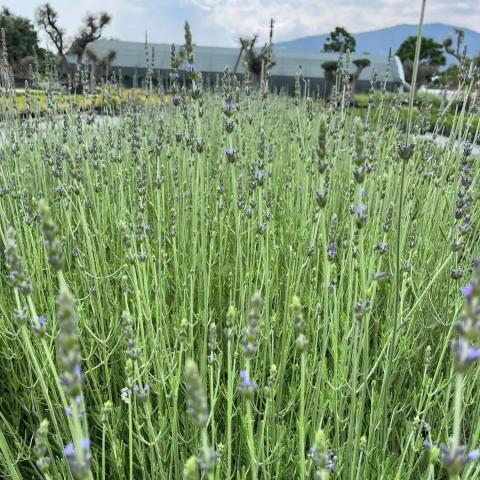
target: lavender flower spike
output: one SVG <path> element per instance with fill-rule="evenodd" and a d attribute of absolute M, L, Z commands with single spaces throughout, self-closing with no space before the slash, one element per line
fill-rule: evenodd
<path fill-rule="evenodd" d="M 452 444 L 446 445 L 442 444 L 440 447 L 440 459 L 445 466 L 451 478 L 457 478 L 463 471 L 467 464 L 477 461 L 480 457 L 480 450 L 474 450 L 467 454 L 466 451 L 466 447 L 462 446 L 454 448 Z"/>
<path fill-rule="evenodd" d="M 253 399 L 254 394 L 258 387 L 257 384 L 250 379 L 248 371 L 242 370 L 240 373 L 240 378 L 241 382 L 239 387 L 240 393 L 248 399 Z"/>
<path fill-rule="evenodd" d="M 480 360 L 480 351 L 474 347 L 469 345 L 469 343 L 465 339 L 461 338 L 458 340 L 453 341 L 451 345 L 451 349 L 455 365 L 456 370 L 460 373 L 465 373 L 471 365 Z"/>

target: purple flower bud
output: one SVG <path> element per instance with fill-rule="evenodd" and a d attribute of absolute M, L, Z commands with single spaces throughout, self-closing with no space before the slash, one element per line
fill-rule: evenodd
<path fill-rule="evenodd" d="M 330 260 L 332 260 L 336 257 L 337 253 L 337 247 L 332 245 L 327 248 L 327 253 Z"/>
<path fill-rule="evenodd" d="M 257 384 L 250 379 L 249 374 L 246 370 L 242 370 L 241 372 L 240 370 L 240 379 L 241 381 L 239 389 L 241 394 L 250 399 L 254 397 L 253 396 L 258 387 L 257 388 Z"/>
<path fill-rule="evenodd" d="M 359 215 L 363 214 L 367 210 L 367 206 L 363 204 L 361 204 L 355 208 L 355 213 Z"/>
<path fill-rule="evenodd" d="M 468 463 L 477 461 L 480 457 L 480 450 L 477 449 L 472 451 L 466 456 L 465 461 Z"/>
<path fill-rule="evenodd" d="M 239 155 L 238 151 L 232 148 L 225 148 L 224 151 L 227 158 L 230 163 L 236 163 L 234 162 L 238 159 Z"/>
<path fill-rule="evenodd" d="M 449 445 L 440 445 L 440 458 L 447 469 L 451 477 L 458 477 L 463 471 L 465 466 L 469 463 L 477 461 L 480 456 L 480 450 L 474 450 L 467 454 L 466 453 L 466 446 L 461 446 L 454 448 L 450 443 Z"/>
<path fill-rule="evenodd" d="M 231 117 L 235 112 L 235 107 L 231 100 L 230 102 L 229 100 L 225 106 L 223 111 L 224 113 L 227 117 Z"/>
<path fill-rule="evenodd" d="M 46 332 L 47 324 L 47 322 L 45 316 L 41 315 L 36 320 L 33 317 L 31 321 L 32 325 L 32 330 L 35 334 L 42 335 Z"/>
<path fill-rule="evenodd" d="M 471 283 L 466 284 L 461 290 L 462 293 L 465 299 L 469 300 L 472 298 L 474 291 L 474 287 Z"/>
<path fill-rule="evenodd" d="M 66 457 L 71 459 L 71 458 L 75 457 L 75 450 L 74 446 L 72 442 L 68 442 L 65 447 L 64 449 L 64 453 Z"/>
<path fill-rule="evenodd" d="M 356 214 L 355 218 L 355 222 L 358 228 L 361 229 L 366 224 L 367 218 L 367 206 L 363 204 L 359 204 L 355 209 L 355 214 Z"/>
<path fill-rule="evenodd" d="M 451 345 L 451 349 L 457 371 L 463 373 L 467 371 L 470 366 L 480 359 L 480 350 L 477 350 L 475 347 L 469 346 L 468 342 L 465 339 L 461 338 L 460 339 L 452 342 Z"/>
<path fill-rule="evenodd" d="M 81 447 L 86 451 L 90 449 L 91 443 L 90 439 L 86 438 L 83 438 L 80 443 L 81 443 Z"/>

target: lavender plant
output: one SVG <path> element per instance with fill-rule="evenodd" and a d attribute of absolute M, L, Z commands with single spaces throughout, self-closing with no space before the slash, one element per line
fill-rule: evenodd
<path fill-rule="evenodd" d="M 53 64 L 40 92 L 31 83 L 25 91 L 28 114 L 22 110 L 7 68 L 2 69 L 0 167 L 0 240 L 2 244 L 0 295 L 0 476 L 15 479 L 128 478 L 243 479 L 277 478 L 418 479 L 475 478 L 479 476 L 480 413 L 476 375 L 478 352 L 479 266 L 474 261 L 471 282 L 458 295 L 458 281 L 469 276 L 473 259 L 479 257 L 478 154 L 478 75 L 474 69 L 462 76 L 462 95 L 437 118 L 413 95 L 389 93 L 372 77 L 367 109 L 353 107 L 347 68 L 349 54 L 339 62 L 338 81 L 329 102 L 317 99 L 305 73 L 298 77 L 295 98 L 273 94 L 271 39 L 261 85 L 247 74 L 242 79 L 227 71 L 212 80 L 198 72 L 191 29 L 186 27 L 184 48 L 172 47 L 171 72 L 165 97 L 153 89 L 153 51 L 147 47 L 150 69 L 147 90 L 125 90 L 120 81 L 98 86 L 98 93 L 78 96 L 61 93 Z M 430 122 L 434 138 L 446 132 L 446 117 L 453 117 L 455 128 L 443 144 L 422 135 Z"/>

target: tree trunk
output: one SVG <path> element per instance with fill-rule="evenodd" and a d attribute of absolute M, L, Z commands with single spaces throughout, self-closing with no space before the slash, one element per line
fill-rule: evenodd
<path fill-rule="evenodd" d="M 66 77 L 69 74 L 70 70 L 67 58 L 63 52 L 62 52 L 58 55 L 60 55 L 61 63 L 62 64 Z"/>

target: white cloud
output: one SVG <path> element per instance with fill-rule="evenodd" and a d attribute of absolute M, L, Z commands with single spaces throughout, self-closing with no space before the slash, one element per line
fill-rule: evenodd
<path fill-rule="evenodd" d="M 277 41 L 302 35 L 311 35 L 328 32 L 337 25 L 341 25 L 354 32 L 366 31 L 402 23 L 418 23 L 421 3 L 407 0 L 331 0 L 327 3 L 313 0 L 190 0 L 191 3 L 203 9 L 207 18 L 220 28 L 227 28 L 233 36 L 251 33 L 263 33 L 263 38 L 267 34 L 269 18 L 274 18 L 276 22 L 276 35 Z M 438 0 L 427 4 L 425 21 L 429 23 L 438 22 L 456 24 L 478 30 L 480 24 L 480 3 L 476 0 L 453 1 L 449 0 Z"/>
<path fill-rule="evenodd" d="M 188 19 L 191 24 L 195 42 L 204 45 L 238 45 L 238 36 L 259 33 L 261 42 L 266 41 L 270 17 L 276 20 L 275 40 L 279 41 L 329 32 L 337 25 L 343 26 L 354 33 L 406 23 L 417 24 L 420 11 L 420 0 L 326 0 L 322 2 L 317 0 L 78 0 L 49 0 L 59 12 L 60 21 L 71 38 L 76 32 L 86 11 L 107 10 L 113 15 L 113 22 L 105 31 L 105 35 L 128 40 L 142 41 L 146 29 L 152 42 L 183 41 L 183 20 Z M 439 22 L 480 30 L 480 0 L 428 0 L 425 23 Z M 32 18 L 35 10 L 44 0 L 2 0 L 1 4 L 6 5 L 15 13 Z"/>

